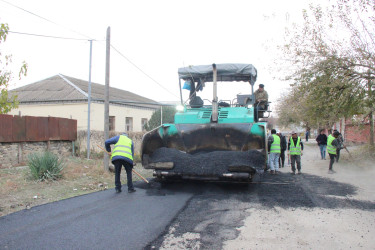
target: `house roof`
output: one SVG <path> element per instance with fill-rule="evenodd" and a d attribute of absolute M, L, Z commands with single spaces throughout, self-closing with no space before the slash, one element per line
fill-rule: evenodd
<path fill-rule="evenodd" d="M 17 88 L 9 91 L 10 95 L 14 93 L 18 95 L 18 100 L 20 103 L 37 102 L 62 102 L 83 101 L 87 101 L 88 95 L 88 81 L 83 80 L 59 74 L 46 79 Z M 109 99 L 111 103 L 122 103 L 128 105 L 155 108 L 155 105 L 160 103 L 125 90 L 110 87 L 109 92 Z M 95 83 L 91 83 L 91 97 L 93 101 L 103 101 L 105 98 L 105 85 Z"/>

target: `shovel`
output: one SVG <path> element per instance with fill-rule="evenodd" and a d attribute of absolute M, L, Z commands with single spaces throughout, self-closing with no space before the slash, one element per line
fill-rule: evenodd
<path fill-rule="evenodd" d="M 132 172 L 133 172 L 137 175 L 143 180 L 147 183 L 148 183 L 150 182 L 138 173 L 138 172 L 133 169 L 132 168 Z M 111 153 L 107 151 L 102 147 L 98 145 L 97 146 L 105 152 L 110 156 L 111 156 Z M 136 164 L 132 165 L 135 166 L 135 165 Z"/>
<path fill-rule="evenodd" d="M 350 158 L 352 158 L 352 155 L 351 154 L 345 145 L 343 147 L 348 153 Z"/>

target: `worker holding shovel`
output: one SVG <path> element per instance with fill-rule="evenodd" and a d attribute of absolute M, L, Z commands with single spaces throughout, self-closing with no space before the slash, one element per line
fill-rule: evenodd
<path fill-rule="evenodd" d="M 111 152 L 110 144 L 115 144 L 113 150 L 111 157 L 112 162 L 115 167 L 115 185 L 116 193 L 121 193 L 121 182 L 120 177 L 122 165 L 125 169 L 127 174 L 127 179 L 128 193 L 132 193 L 136 191 L 133 186 L 132 177 L 132 173 L 134 154 L 134 146 L 133 142 L 126 133 L 111 138 L 105 141 L 105 147 L 107 152 Z"/>

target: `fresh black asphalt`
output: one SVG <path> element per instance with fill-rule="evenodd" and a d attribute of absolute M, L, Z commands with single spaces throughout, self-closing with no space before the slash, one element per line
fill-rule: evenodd
<path fill-rule="evenodd" d="M 163 190 L 158 183 L 150 182 L 150 184 L 140 183 L 135 184 L 137 192 L 129 194 L 125 191 L 119 194 L 115 193 L 114 189 L 102 191 L 39 206 L 17 212 L 0 218 L 0 249 L 142 249 L 161 234 L 194 194 L 182 191 L 177 186 L 176 193 L 173 189 Z"/>

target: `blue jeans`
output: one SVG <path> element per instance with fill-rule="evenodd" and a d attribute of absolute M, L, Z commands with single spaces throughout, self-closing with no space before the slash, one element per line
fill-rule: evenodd
<path fill-rule="evenodd" d="M 278 171 L 279 169 L 279 161 L 280 153 L 270 153 L 269 156 L 270 170 L 274 170 Z"/>
<path fill-rule="evenodd" d="M 320 144 L 319 146 L 321 155 L 321 159 L 325 159 L 326 157 L 326 149 L 327 145 L 324 145 Z"/>

